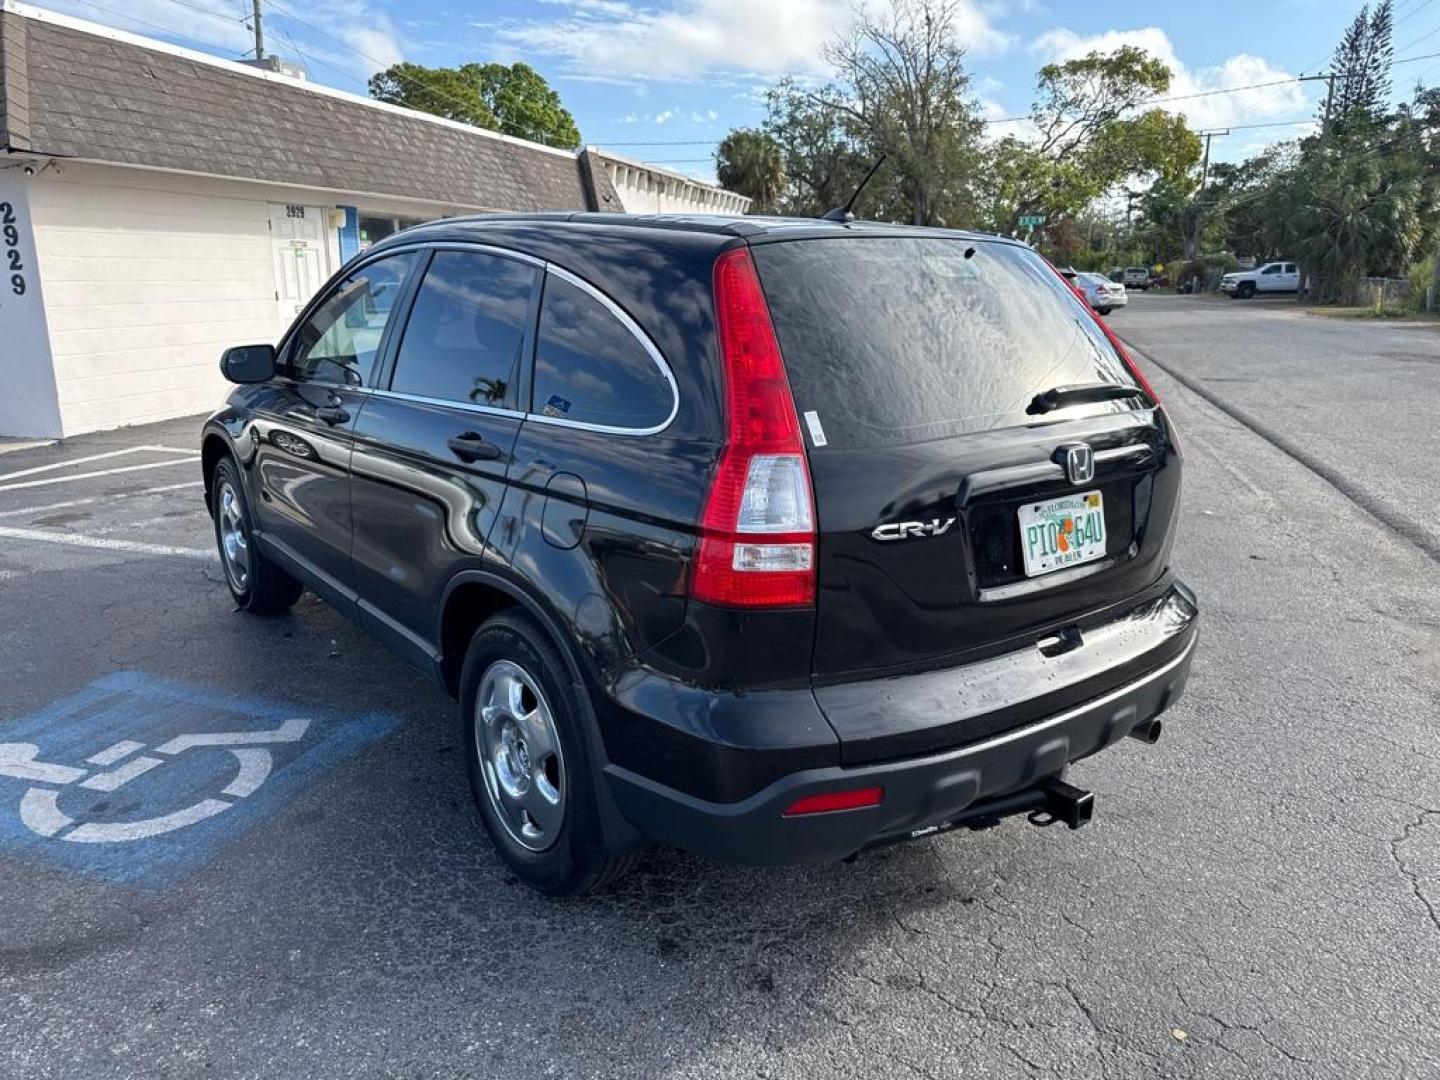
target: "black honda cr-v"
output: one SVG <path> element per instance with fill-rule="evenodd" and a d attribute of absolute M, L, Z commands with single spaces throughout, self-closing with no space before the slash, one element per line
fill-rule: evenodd
<path fill-rule="evenodd" d="M 1152 742 L 1187 676 L 1198 628 L 1195 598 L 1169 571 L 1182 461 L 1166 413 L 1119 343 L 1045 261 L 1021 244 L 984 235 L 829 221 L 580 214 L 456 218 L 410 229 L 364 251 L 318 294 L 279 344 L 230 349 L 221 368 L 239 387 L 203 428 L 204 480 L 231 593 L 244 610 L 279 613 L 310 587 L 458 697 L 471 783 L 481 816 L 502 857 L 524 881 L 548 893 L 576 893 L 606 882 L 649 842 L 757 864 L 840 859 L 870 845 L 1026 814 L 1078 826 L 1090 816 L 1090 794 L 1062 779 L 1068 765 L 1131 734 Z"/>

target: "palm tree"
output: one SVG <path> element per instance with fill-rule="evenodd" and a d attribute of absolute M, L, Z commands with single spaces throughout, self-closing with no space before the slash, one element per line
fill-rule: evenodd
<path fill-rule="evenodd" d="M 782 193 L 786 179 L 781 148 L 769 135 L 754 129 L 736 129 L 731 131 L 719 145 L 716 152 L 717 178 L 723 187 L 752 199 L 751 212 L 773 212 Z"/>

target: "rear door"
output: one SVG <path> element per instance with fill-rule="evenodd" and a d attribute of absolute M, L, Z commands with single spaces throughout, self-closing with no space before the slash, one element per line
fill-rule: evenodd
<path fill-rule="evenodd" d="M 1097 323 L 1042 259 L 1017 244 L 956 239 L 873 236 L 757 243 L 754 252 L 809 450 L 819 529 L 817 627 L 813 668 L 818 682 L 942 667 L 1020 646 L 1136 594 L 1164 574 L 1168 557 L 1168 533 L 1178 491 L 1178 468 L 1163 415 L 1144 397 L 1071 405 L 1038 415 L 1026 411 L 1036 394 L 1063 385 L 1135 386 L 1134 378 Z"/>

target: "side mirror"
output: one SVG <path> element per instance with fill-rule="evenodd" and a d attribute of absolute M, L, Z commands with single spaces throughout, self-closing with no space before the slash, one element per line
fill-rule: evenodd
<path fill-rule="evenodd" d="M 220 368 L 223 376 L 229 381 L 239 384 L 252 384 L 267 381 L 276 375 L 277 354 L 274 346 L 269 344 L 256 344 L 229 348 L 221 355 Z"/>

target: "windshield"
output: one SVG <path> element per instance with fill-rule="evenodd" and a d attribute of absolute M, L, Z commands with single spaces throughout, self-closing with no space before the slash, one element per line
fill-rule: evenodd
<path fill-rule="evenodd" d="M 1038 421 L 1024 411 L 1036 394 L 1060 385 L 1134 382 L 1093 318 L 1054 271 L 1030 249 L 1006 242 L 926 238 L 848 237 L 759 244 L 753 248 L 799 414 L 815 413 L 830 448 L 892 446 Z M 1046 416 L 1045 420 L 1143 407 L 1132 400 L 1068 405 Z"/>

